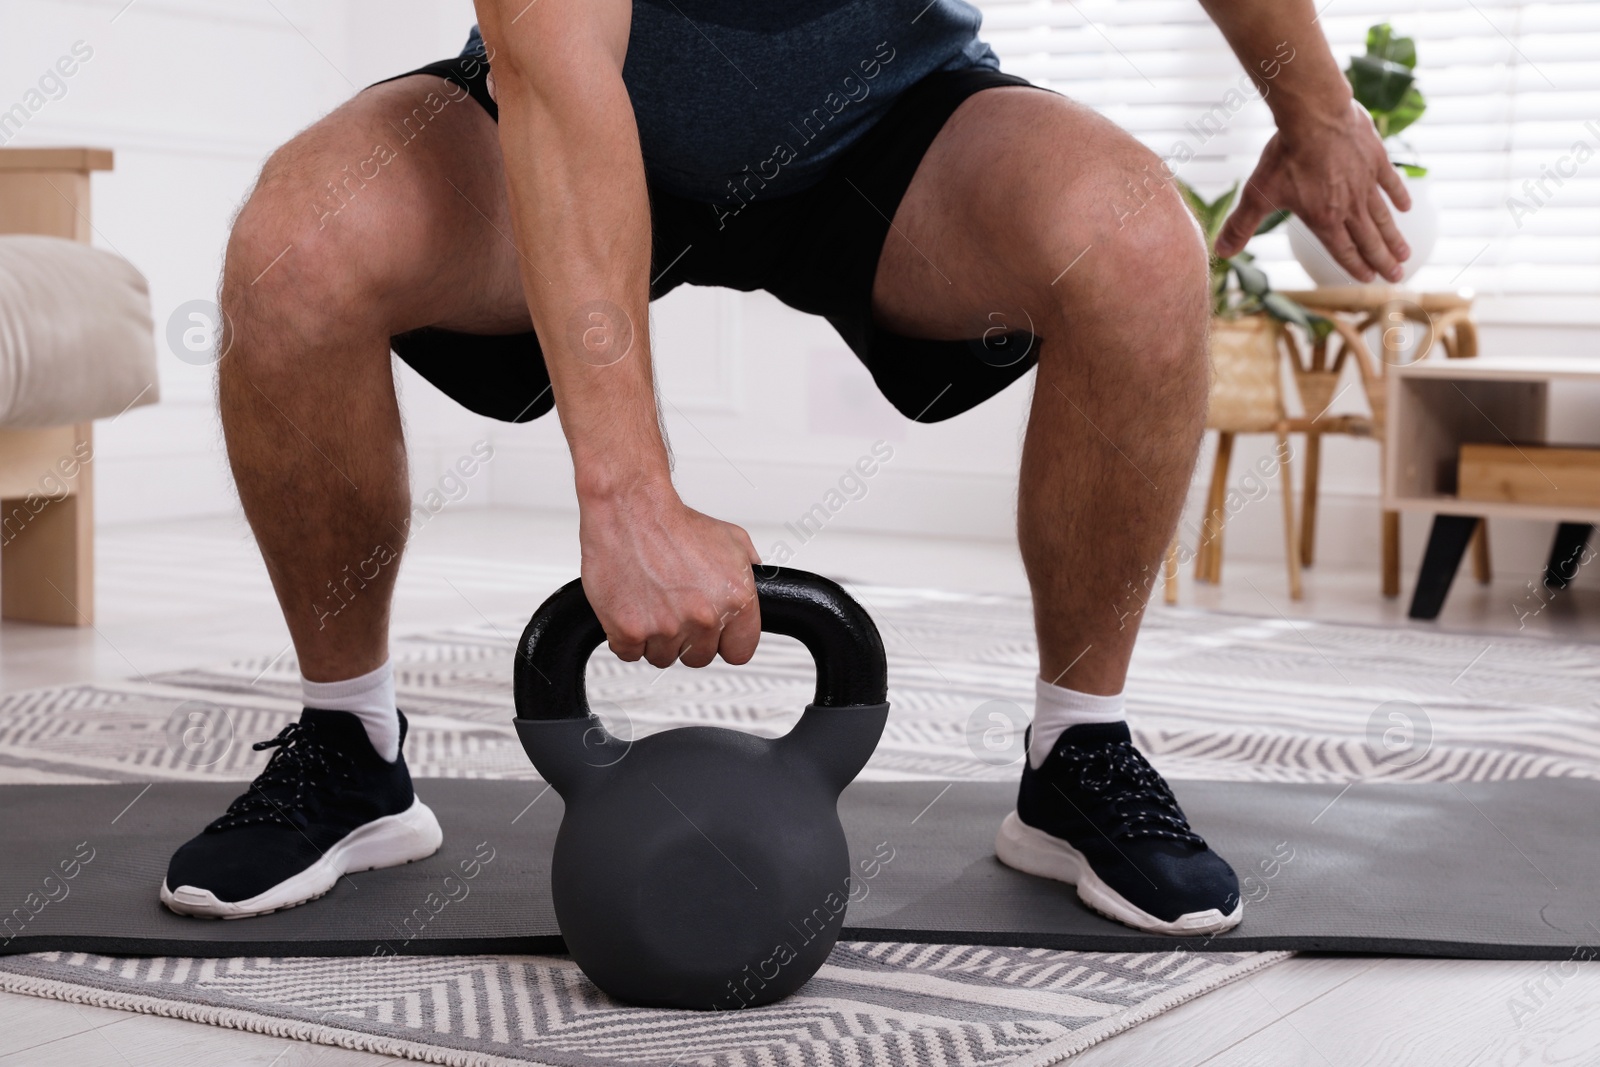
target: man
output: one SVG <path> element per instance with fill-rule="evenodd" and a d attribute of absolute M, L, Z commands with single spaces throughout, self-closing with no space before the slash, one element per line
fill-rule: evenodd
<path fill-rule="evenodd" d="M 979 12 L 961 0 L 477 0 L 481 27 L 462 56 L 369 88 L 273 154 L 231 233 L 221 291 L 228 329 L 218 388 L 230 463 L 298 652 L 307 710 L 266 746 L 277 750 L 253 788 L 172 858 L 161 899 L 184 914 L 244 916 L 300 903 L 328 891 L 343 871 L 414 861 L 439 847 L 438 823 L 411 789 L 387 645 L 389 603 L 408 515 L 407 476 L 389 350 L 471 410 L 515 422 L 557 410 L 576 468 L 584 588 L 618 657 L 657 665 L 748 662 L 760 636 L 750 569 L 761 561 L 745 531 L 684 506 L 672 484 L 652 380 L 646 304 L 680 283 L 766 289 L 797 309 L 828 317 L 902 413 L 928 423 L 958 415 L 1038 365 L 1020 472 L 1018 523 L 1040 650 L 1037 702 L 1017 810 L 1001 827 L 996 851 L 1007 864 L 1073 884 L 1087 905 L 1142 930 L 1197 934 L 1231 928 L 1242 915 L 1236 876 L 1190 827 L 1169 790 L 1130 742 L 1121 695 L 1137 626 L 1128 624 L 1125 584 L 1155 569 L 1180 515 L 1201 435 L 1207 391 L 1207 262 L 1202 240 L 1159 160 L 1097 113 L 1005 73 L 978 35 Z M 1310 0 L 1202 0 L 1274 111 L 1279 126 L 1218 245 L 1235 253 L 1270 210 L 1293 209 L 1355 277 L 1397 279 L 1406 251 L 1380 189 L 1404 210 L 1408 197 L 1322 39 Z M 363 579 L 332 619 L 321 604 L 354 565 Z"/>

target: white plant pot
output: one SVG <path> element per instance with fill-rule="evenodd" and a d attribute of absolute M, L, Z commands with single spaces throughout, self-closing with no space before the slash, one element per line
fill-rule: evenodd
<path fill-rule="evenodd" d="M 1402 172 L 1402 179 L 1411 195 L 1412 207 L 1406 213 L 1391 209 L 1400 231 L 1410 248 L 1410 257 L 1402 263 L 1403 280 L 1409 280 L 1430 258 L 1438 237 L 1438 209 L 1432 198 L 1428 178 L 1408 178 Z M 1318 286 L 1345 286 L 1362 284 L 1348 274 L 1324 249 L 1319 241 L 1298 217 L 1291 217 L 1287 222 L 1289 244 L 1293 255 Z M 1384 279 L 1375 278 L 1375 283 L 1383 285 Z"/>

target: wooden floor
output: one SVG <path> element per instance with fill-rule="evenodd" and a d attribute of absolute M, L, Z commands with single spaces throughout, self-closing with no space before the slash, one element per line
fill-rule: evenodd
<path fill-rule="evenodd" d="M 1197 999 L 1074 1057 L 1078 1067 L 1217 1067 L 1390 1064 L 1448 1067 L 1600 1064 L 1600 965 L 1300 956 Z M 263 569 L 241 522 L 209 520 L 106 529 L 99 536 L 99 619 L 95 629 L 71 630 L 0 624 L 0 691 L 98 678 L 112 679 L 277 651 L 288 642 Z M 395 620 L 396 632 L 415 632 L 529 612 L 552 589 L 551 566 L 577 573 L 576 523 L 565 517 L 503 511 L 445 511 L 418 534 L 403 570 Z M 393 1062 L 384 1057 L 176 1020 L 0 993 L 0 1065 L 255 1065 L 325 1067 Z M 860 535 L 831 530 L 807 546 L 798 566 L 888 583 L 1021 593 L 1027 590 L 1014 546 Z M 1380 599 L 1373 573 L 1308 572 L 1306 601 L 1292 603 L 1282 596 L 1282 566 L 1229 561 L 1222 587 L 1183 588 L 1183 604 L 1233 612 L 1371 623 L 1402 621 L 1404 605 Z M 1527 575 L 1513 575 L 1487 588 L 1460 582 L 1436 626 L 1486 634 L 1518 632 L 1517 615 L 1506 607 L 1524 595 Z M 1600 591 L 1579 587 L 1520 632 L 1600 641 Z M 770 543 L 769 531 L 751 530 L 757 544 Z"/>
<path fill-rule="evenodd" d="M 411 1062 L 342 1048 L 301 1042 L 203 1024 L 11 994 L 0 994 L 0 1063 L 46 1067 L 86 1067 L 90 1065 L 125 1065 L 135 1067 L 363 1067 L 367 1065 Z"/>
<path fill-rule="evenodd" d="M 1457 1067 L 1529 1065 L 1590 1065 L 1600 1062 L 1600 974 L 1595 964 L 1511 963 L 1480 961 L 1300 956 L 1197 999 L 1074 1057 L 1074 1067 L 1121 1067 L 1140 1063 L 1168 1067 L 1297 1067 L 1301 1065 L 1435 1065 Z"/>

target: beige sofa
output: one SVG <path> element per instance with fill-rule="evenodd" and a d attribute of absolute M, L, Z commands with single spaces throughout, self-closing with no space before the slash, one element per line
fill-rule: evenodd
<path fill-rule="evenodd" d="M 157 400 L 159 391 L 148 290 L 141 274 L 118 256 L 90 247 L 89 180 L 91 171 L 111 168 L 109 151 L 76 148 L 0 149 L 0 615 L 7 619 L 70 625 L 93 625 L 93 422 Z"/>

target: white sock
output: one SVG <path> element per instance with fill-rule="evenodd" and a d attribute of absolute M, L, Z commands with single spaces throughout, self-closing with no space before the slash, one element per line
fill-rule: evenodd
<path fill-rule="evenodd" d="M 1031 766 L 1035 769 L 1039 768 L 1066 729 L 1083 723 L 1110 723 L 1125 720 L 1125 696 L 1121 693 L 1111 696 L 1086 694 L 1052 684 L 1036 678 L 1036 702 L 1028 755 Z"/>
<path fill-rule="evenodd" d="M 306 707 L 350 712 L 360 719 L 375 750 L 385 760 L 392 762 L 399 756 L 400 734 L 392 662 L 386 661 L 380 668 L 354 678 L 331 682 L 314 682 L 302 677 L 303 701 Z"/>

